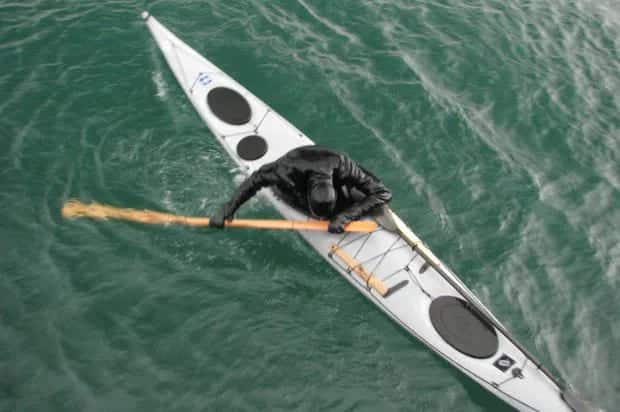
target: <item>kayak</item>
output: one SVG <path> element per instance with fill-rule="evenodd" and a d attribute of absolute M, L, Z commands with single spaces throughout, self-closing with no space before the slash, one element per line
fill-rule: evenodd
<path fill-rule="evenodd" d="M 490 311 L 444 263 L 440 261 L 403 221 L 389 207 L 364 218 L 375 220 L 381 225 L 373 232 L 336 234 L 303 230 L 297 231 L 315 251 L 363 295 L 404 329 L 458 369 L 496 396 L 519 411 L 589 411 L 590 407 L 549 371 L 519 343 Z M 315 144 L 312 140 L 218 67 L 185 43 L 147 12 L 143 12 L 142 17 L 181 87 L 213 135 L 244 174 L 248 175 L 266 163 L 275 160 L 296 147 Z M 309 220 L 308 216 L 289 206 L 270 189 L 261 192 L 280 214 L 290 220 Z"/>

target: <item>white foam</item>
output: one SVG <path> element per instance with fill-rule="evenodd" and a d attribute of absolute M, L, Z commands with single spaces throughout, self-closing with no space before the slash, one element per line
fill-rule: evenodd
<path fill-rule="evenodd" d="M 162 100 L 164 100 L 167 95 L 168 91 L 167 86 L 163 78 L 163 75 L 161 71 L 157 71 L 152 74 L 152 79 L 156 86 L 157 90 L 156 96 Z"/>

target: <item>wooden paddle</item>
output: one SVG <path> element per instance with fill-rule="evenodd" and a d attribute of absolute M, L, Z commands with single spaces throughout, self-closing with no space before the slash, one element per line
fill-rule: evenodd
<path fill-rule="evenodd" d="M 66 202 L 62 209 L 62 215 L 67 218 L 88 217 L 98 219 L 114 219 L 131 221 L 150 224 L 179 224 L 191 226 L 208 226 L 210 219 L 206 217 L 194 217 L 182 216 L 149 210 L 141 210 L 125 208 L 119 208 L 94 202 L 86 204 L 75 199 Z M 235 227 L 269 229 L 307 230 L 322 231 L 327 231 L 329 221 L 305 220 L 249 219 L 235 219 L 225 222 L 225 227 Z M 377 223 L 370 220 L 362 220 L 349 223 L 344 230 L 348 232 L 371 232 L 377 229 Z"/>

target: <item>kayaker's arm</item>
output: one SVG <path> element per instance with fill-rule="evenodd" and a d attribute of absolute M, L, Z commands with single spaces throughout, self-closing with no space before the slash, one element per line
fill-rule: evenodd
<path fill-rule="evenodd" d="M 244 203 L 255 195 L 261 189 L 278 183 L 278 177 L 275 171 L 275 167 L 274 163 L 269 163 L 264 165 L 252 174 L 241 184 L 228 202 L 222 206 L 220 210 L 211 218 L 210 226 L 220 228 L 224 227 L 224 221 L 232 219 L 235 213 Z"/>
<path fill-rule="evenodd" d="M 331 220 L 329 230 L 335 233 L 340 233 L 344 230 L 344 226 L 351 221 L 358 219 L 372 210 L 377 207 L 388 203 L 392 197 L 392 193 L 380 180 L 364 170 L 349 159 L 344 159 L 341 178 L 349 185 L 364 193 L 365 197 L 353 204 L 337 215 Z"/>

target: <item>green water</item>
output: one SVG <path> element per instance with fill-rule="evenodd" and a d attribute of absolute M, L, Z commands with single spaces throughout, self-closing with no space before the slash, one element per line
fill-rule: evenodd
<path fill-rule="evenodd" d="M 210 215 L 234 189 L 238 173 L 190 106 L 138 15 L 145 8 L 319 143 L 344 151 L 382 177 L 395 193 L 393 207 L 545 365 L 605 410 L 616 410 L 620 399 L 619 318 L 620 312 L 620 6 L 616 0 L 478 1 L 188 1 L 4 1 L 0 1 L 0 330 L 0 411 L 405 411 L 496 411 L 509 409 L 391 322 L 291 233 L 152 227 L 116 222 L 64 221 L 58 210 L 68 197 L 196 215 Z M 239 216 L 271 217 L 277 214 L 263 201 L 252 201 Z"/>

